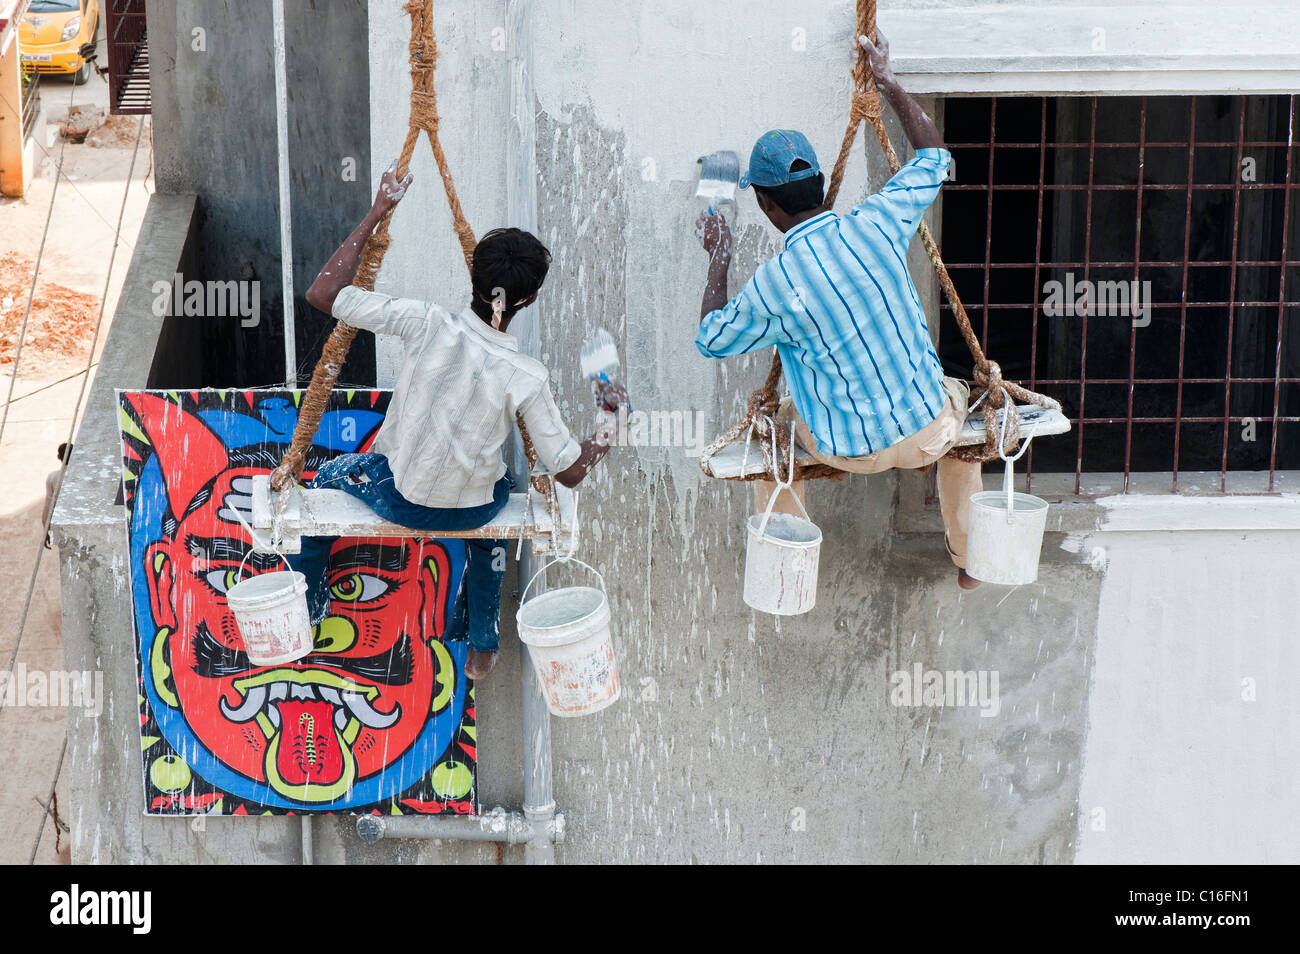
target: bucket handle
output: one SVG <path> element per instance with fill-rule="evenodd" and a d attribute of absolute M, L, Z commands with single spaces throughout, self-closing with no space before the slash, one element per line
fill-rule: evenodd
<path fill-rule="evenodd" d="M 282 558 L 291 573 L 294 569 L 283 552 L 272 550 L 260 550 L 255 545 L 246 551 L 239 567 L 239 576 L 242 581 L 243 577 L 243 571 L 249 557 L 256 552 L 270 552 Z"/>
<path fill-rule="evenodd" d="M 1005 452 L 1005 443 L 1010 414 L 1018 412 L 1006 388 L 1001 388 L 1004 399 L 1003 413 L 998 442 L 998 455 L 1005 462 L 1003 488 L 1006 498 L 1007 523 L 1011 523 L 1014 512 L 1014 484 L 1013 463 L 1026 453 L 1033 438 L 1032 433 L 1023 441 L 1018 451 L 1012 456 L 1008 457 Z M 980 400 L 988 394 L 987 390 Z"/>
<path fill-rule="evenodd" d="M 287 489 L 278 493 L 279 498 L 271 532 L 271 540 L 267 543 L 260 543 L 256 532 L 245 519 L 239 508 L 230 508 L 239 522 L 249 534 L 250 545 L 240 563 L 239 574 L 242 580 L 244 568 L 249 557 L 255 552 L 265 552 L 280 556 L 290 571 L 293 569 L 283 549 L 283 521 L 287 508 L 288 495 L 291 491 Z"/>
<path fill-rule="evenodd" d="M 810 517 L 798 495 L 793 491 L 795 455 L 795 421 L 791 421 L 791 428 L 790 450 L 787 479 L 781 481 L 776 438 L 776 425 L 770 416 L 763 416 L 768 423 L 772 446 L 771 454 L 773 475 L 776 479 L 776 488 L 769 497 L 768 503 L 758 530 L 760 538 L 765 537 L 767 527 L 773 512 L 776 499 L 783 490 L 788 491 L 806 520 L 811 521 Z"/>
<path fill-rule="evenodd" d="M 603 575 L 588 564 L 569 556 L 554 558 L 542 566 L 529 581 L 520 597 L 520 609 L 527 601 L 527 595 L 533 584 L 544 571 L 550 567 L 562 563 L 573 563 L 588 570 L 596 576 L 599 581 L 601 591 L 608 600 L 608 596 Z"/>

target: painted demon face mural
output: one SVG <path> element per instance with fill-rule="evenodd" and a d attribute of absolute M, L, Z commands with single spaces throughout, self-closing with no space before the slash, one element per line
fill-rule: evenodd
<path fill-rule="evenodd" d="M 169 812 L 400 811 L 472 811 L 475 749 L 472 706 L 462 668 L 466 645 L 440 639 L 464 563 L 463 546 L 457 541 L 343 538 L 334 545 L 330 564 L 331 614 L 314 630 L 315 651 L 297 663 L 267 667 L 250 664 L 225 597 L 239 579 L 284 567 L 276 555 L 252 552 L 245 522 L 250 509 L 252 477 L 275 467 L 296 423 L 296 392 L 126 392 L 121 395 L 129 503 L 133 586 L 139 641 L 146 784 L 150 810 Z M 308 473 L 333 454 L 366 449 L 381 420 L 386 393 L 338 393 L 318 432 Z"/>

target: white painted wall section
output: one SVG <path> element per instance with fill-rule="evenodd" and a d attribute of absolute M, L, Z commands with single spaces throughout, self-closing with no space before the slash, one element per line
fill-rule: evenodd
<path fill-rule="evenodd" d="M 1209 0 L 1021 0 L 973 2 L 958 0 L 882 0 L 878 16 L 880 26 L 898 50 L 897 69 L 910 91 L 961 95 L 1001 93 L 1146 93 L 1237 92 L 1286 93 L 1300 88 L 1300 22 L 1293 0 L 1259 0 L 1252 2 Z"/>
<path fill-rule="evenodd" d="M 1294 684 L 1300 669 L 1300 640 L 1295 639 L 1300 611 L 1300 533 L 1253 531 L 1246 532 L 1102 533 L 1087 542 L 1104 550 L 1106 566 L 1102 588 L 1079 808 L 1081 831 L 1076 862 L 1105 864 L 1300 863 L 1300 829 L 1294 816 L 1300 800 L 1300 696 Z"/>

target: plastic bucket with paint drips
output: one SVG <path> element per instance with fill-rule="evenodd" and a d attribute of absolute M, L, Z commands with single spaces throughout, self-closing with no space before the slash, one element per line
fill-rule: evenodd
<path fill-rule="evenodd" d="M 304 573 L 287 570 L 265 573 L 241 580 L 226 592 L 227 603 L 233 613 L 250 662 L 259 666 L 278 665 L 296 661 L 309 654 L 315 645 L 306 595 L 308 590 Z"/>
<path fill-rule="evenodd" d="M 520 639 L 526 644 L 548 708 L 553 715 L 567 717 L 596 713 L 619 699 L 621 688 L 610 629 L 610 611 L 604 580 L 600 573 L 581 561 L 564 559 L 544 566 L 532 577 L 524 591 L 516 618 Z M 574 563 L 590 571 L 600 582 L 599 588 L 581 586 L 556 589 L 528 600 L 527 594 L 540 574 L 556 562 Z"/>
<path fill-rule="evenodd" d="M 1049 504 L 1035 495 L 1014 492 L 1013 464 L 1028 448 L 1031 439 L 1026 439 L 1015 456 L 1007 457 L 1003 449 L 1008 415 L 1016 412 L 1008 394 L 1004 401 L 1003 423 L 999 438 L 999 455 L 1005 463 L 1004 484 L 1002 491 L 981 491 L 970 496 L 966 562 L 965 569 L 968 575 L 982 582 L 1004 585 L 1023 585 L 1037 581 L 1041 550 Z"/>
<path fill-rule="evenodd" d="M 743 597 L 746 604 L 757 610 L 776 615 L 798 615 L 810 611 L 815 605 L 822 535 L 818 527 L 807 519 L 784 513 L 772 513 L 773 503 L 781 487 L 771 497 L 766 513 L 751 515 L 747 521 L 747 546 Z"/>
<path fill-rule="evenodd" d="M 793 490 L 795 443 L 792 422 L 788 478 L 782 481 L 773 462 L 773 475 L 778 479 L 764 513 L 751 515 L 746 521 L 747 537 L 743 598 L 746 604 L 757 610 L 775 615 L 798 615 L 810 611 L 815 605 L 822 533 L 810 519 L 802 502 Z M 772 512 L 776 499 L 782 491 L 790 493 L 804 516 Z M 771 458 L 774 463 L 777 459 L 775 424 L 769 418 L 768 423 L 773 440 Z"/>

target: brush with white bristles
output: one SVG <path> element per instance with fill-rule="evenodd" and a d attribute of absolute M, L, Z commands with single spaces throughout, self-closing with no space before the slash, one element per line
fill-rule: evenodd
<path fill-rule="evenodd" d="M 609 383 L 616 382 L 620 363 L 616 345 L 611 335 L 605 329 L 598 329 L 582 348 L 580 355 L 580 365 L 583 375 L 591 381 Z"/>

